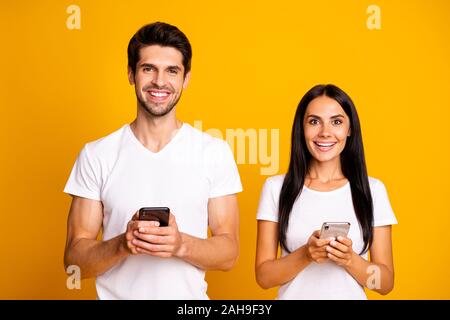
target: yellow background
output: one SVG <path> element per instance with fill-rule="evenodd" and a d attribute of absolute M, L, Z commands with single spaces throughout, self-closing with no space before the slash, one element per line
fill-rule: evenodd
<path fill-rule="evenodd" d="M 178 116 L 186 122 L 203 121 L 203 128 L 280 129 L 280 174 L 286 170 L 289 152 L 290 129 L 298 101 L 309 88 L 318 83 L 333 83 L 343 88 L 354 100 L 361 119 L 369 174 L 385 182 L 399 225 L 393 228 L 396 281 L 394 289 L 386 298 L 370 292 L 368 298 L 415 299 L 450 299 L 449 193 L 450 45 L 450 1 L 436 1 L 249 1 L 80 1 L 1 1 L 0 14 L 1 46 L 0 57 L 1 153 L 0 210 L 1 214 L 0 233 L 0 298 L 7 299 L 64 299 L 95 298 L 94 280 L 83 280 L 81 290 L 67 290 L 63 262 L 67 216 L 70 200 L 62 191 L 78 153 L 85 143 L 107 135 L 133 119 L 136 111 L 135 94 L 126 77 L 126 48 L 131 35 L 144 24 L 158 20 L 177 25 L 189 38 L 193 47 L 192 79 L 178 106 Z M 255 216 L 261 188 L 266 177 L 260 175 L 260 165 L 239 165 L 245 191 L 239 195 L 241 214 L 241 253 L 236 267 L 230 273 L 212 272 L 207 274 L 210 297 L 214 299 L 270 299 L 276 297 L 276 289 L 262 291 L 254 280 L 256 224 Z M 366 8 L 374 3 L 381 8 L 381 30 L 368 30 Z M 72 3 L 81 8 L 81 30 L 68 30 L 66 9 Z"/>

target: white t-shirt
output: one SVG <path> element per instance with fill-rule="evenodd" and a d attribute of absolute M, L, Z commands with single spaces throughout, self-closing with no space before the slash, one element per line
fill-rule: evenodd
<path fill-rule="evenodd" d="M 348 183 L 335 190 L 327 192 L 316 191 L 304 186 L 300 196 L 294 204 L 291 213 L 286 236 L 287 246 L 291 252 L 307 243 L 308 239 L 315 230 L 320 230 L 323 222 L 350 222 L 351 226 L 348 236 L 352 241 L 354 252 L 360 253 L 364 244 L 361 230 L 353 207 L 350 184 Z M 277 299 L 367 299 L 363 287 L 343 268 L 331 261 L 320 264 L 311 263 L 290 281 L 280 287 Z M 278 205 L 280 192 L 284 179 L 284 175 L 277 175 L 267 179 L 263 187 L 256 219 L 278 222 Z M 374 227 L 398 224 L 390 204 L 386 190 L 382 182 L 373 178 L 369 178 L 369 182 L 373 199 L 374 212 Z M 288 253 L 282 250 L 282 257 Z M 361 256 L 367 260 L 367 253 Z"/>
<path fill-rule="evenodd" d="M 103 138 L 85 145 L 78 157 L 64 190 L 68 194 L 101 201 L 103 205 L 103 240 L 107 240 L 125 232 L 127 224 L 138 209 L 142 207 L 157 206 L 169 207 L 176 218 L 179 231 L 206 240 L 208 225 L 207 199 L 242 192 L 242 187 L 236 164 L 231 150 L 225 141 L 212 137 L 184 123 L 169 143 L 160 151 L 156 153 L 150 151 L 136 138 L 128 124 L 113 133 Z M 204 271 L 178 258 L 162 258 L 141 254 L 127 257 L 96 279 L 97 296 L 101 299 L 208 299 Z"/>

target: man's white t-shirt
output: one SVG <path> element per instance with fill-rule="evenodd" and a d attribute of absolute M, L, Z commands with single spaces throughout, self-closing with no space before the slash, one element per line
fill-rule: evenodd
<path fill-rule="evenodd" d="M 291 252 L 304 245 L 315 230 L 320 230 L 323 222 L 350 222 L 351 226 L 348 237 L 352 240 L 354 252 L 360 253 L 364 245 L 362 233 L 353 206 L 350 184 L 348 183 L 335 190 L 327 192 L 316 191 L 304 186 L 303 190 L 293 206 L 290 217 L 286 237 L 287 246 Z M 363 287 L 342 267 L 330 261 L 321 264 L 311 263 L 290 281 L 280 287 L 277 299 L 367 299 Z M 277 175 L 267 179 L 263 187 L 256 219 L 278 222 L 278 205 L 280 192 L 284 179 L 284 175 Z M 391 207 L 385 187 L 381 181 L 369 177 L 369 183 L 373 200 L 374 212 L 374 227 L 397 224 L 395 216 Z M 282 249 L 282 256 L 287 255 L 286 251 Z M 367 260 L 367 252 L 361 256 Z"/>
<path fill-rule="evenodd" d="M 212 137 L 184 123 L 174 137 L 163 149 L 156 153 L 150 151 L 137 139 L 128 124 L 104 138 L 86 144 L 79 155 L 64 190 L 68 194 L 101 201 L 103 205 L 103 240 L 108 240 L 125 232 L 127 225 L 134 213 L 142 207 L 169 207 L 176 219 L 179 231 L 200 238 L 206 239 L 208 226 L 208 199 L 241 192 L 242 187 L 236 164 L 230 148 L 225 141 Z M 97 295 L 99 299 L 208 299 L 204 271 L 178 258 L 162 258 L 141 254 L 129 256 L 100 276 L 96 280 Z"/>

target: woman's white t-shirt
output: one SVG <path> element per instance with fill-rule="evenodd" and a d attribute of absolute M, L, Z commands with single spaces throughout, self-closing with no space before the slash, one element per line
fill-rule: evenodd
<path fill-rule="evenodd" d="M 351 226 L 348 236 L 352 241 L 354 252 L 360 253 L 364 244 L 362 234 L 353 206 L 350 184 L 348 183 L 339 188 L 328 192 L 315 191 L 305 186 L 300 196 L 293 205 L 289 221 L 286 237 L 287 246 L 291 252 L 307 243 L 308 239 L 315 230 L 320 230 L 323 222 L 350 222 Z M 279 288 L 278 299 L 367 299 L 363 287 L 342 267 L 330 261 L 321 264 L 311 263 L 290 281 Z M 263 187 L 256 219 L 278 222 L 278 205 L 280 192 L 284 179 L 284 175 L 277 175 L 267 179 Z M 374 227 L 397 224 L 397 221 L 390 204 L 385 186 L 380 180 L 369 178 L 369 183 L 373 200 Z M 367 260 L 367 252 L 361 256 Z M 282 256 L 288 254 L 283 249 Z"/>

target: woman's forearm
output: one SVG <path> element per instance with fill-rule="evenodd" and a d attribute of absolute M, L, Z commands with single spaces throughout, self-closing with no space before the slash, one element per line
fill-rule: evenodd
<path fill-rule="evenodd" d="M 366 287 L 383 295 L 387 294 L 393 289 L 394 283 L 394 272 L 382 264 L 373 263 L 366 260 L 357 254 L 353 252 L 353 256 L 349 265 L 345 267 L 348 273 L 352 275 L 355 279 L 361 286 Z"/>
<path fill-rule="evenodd" d="M 281 258 L 267 261 L 259 265 L 256 269 L 256 279 L 258 283 L 262 288 L 266 289 L 284 284 L 293 279 L 296 275 L 307 267 L 311 262 L 306 253 L 306 246 L 302 246 L 291 253 Z"/>

